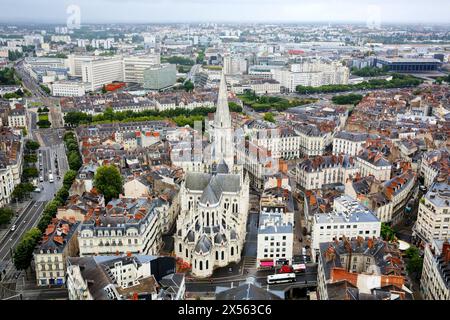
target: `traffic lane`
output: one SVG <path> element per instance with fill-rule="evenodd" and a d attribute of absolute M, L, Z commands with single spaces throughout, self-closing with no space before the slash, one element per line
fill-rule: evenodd
<path fill-rule="evenodd" d="M 22 237 L 24 233 L 32 228 L 36 225 L 39 218 L 45 206 L 45 202 L 37 202 L 29 209 L 27 213 L 24 214 L 24 218 L 21 223 L 17 225 L 17 229 L 13 232 L 7 241 L 3 244 L 3 248 L 0 251 L 0 259 L 5 260 L 10 254 L 11 247 L 13 250 Z"/>
<path fill-rule="evenodd" d="M 63 288 L 50 288 L 52 289 L 45 288 L 47 289 L 43 289 L 29 290 L 23 291 L 22 296 L 24 300 L 56 300 L 54 299 L 61 300 L 67 300 L 68 298 L 68 293 L 67 289 Z"/>
<path fill-rule="evenodd" d="M 24 215 L 24 212 L 27 210 L 31 209 L 32 207 L 35 203 L 35 201 L 30 201 L 30 203 L 24 208 L 20 211 L 18 216 L 14 216 L 15 220 L 10 222 L 11 226 L 23 223 L 23 220 L 26 219 Z M 2 248 L 3 243 L 9 240 L 10 235 L 10 231 L 7 232 L 0 241 L 0 248 Z"/>
<path fill-rule="evenodd" d="M 200 281 L 187 281 L 185 285 L 186 285 L 186 292 L 198 293 L 211 292 L 215 292 L 216 287 L 231 287 L 232 283 L 234 288 L 246 281 L 246 278 L 242 278 L 236 279 L 225 280 L 217 281 L 213 281 L 212 279 L 208 279 Z M 296 274 L 296 283 L 301 284 L 305 283 L 305 279 L 309 283 L 313 283 L 317 281 L 317 273 L 305 273 L 301 274 Z M 293 285 L 291 283 L 282 284 L 274 285 L 267 285 L 267 276 L 262 277 L 257 275 L 256 279 L 259 284 L 263 286 L 269 286 L 269 289 L 276 290 L 282 290 L 287 286 Z"/>

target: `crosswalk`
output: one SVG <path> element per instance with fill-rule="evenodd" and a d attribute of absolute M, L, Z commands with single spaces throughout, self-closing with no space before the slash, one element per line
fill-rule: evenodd
<path fill-rule="evenodd" d="M 257 260 L 256 257 L 252 257 L 246 256 L 244 257 L 244 261 L 243 263 L 244 269 L 255 269 L 257 268 L 256 263 Z"/>

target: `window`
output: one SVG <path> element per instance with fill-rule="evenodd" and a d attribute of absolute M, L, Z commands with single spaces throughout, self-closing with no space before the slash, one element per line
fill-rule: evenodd
<path fill-rule="evenodd" d="M 286 236 L 284 236 L 283 235 L 282 240 L 286 240 Z"/>

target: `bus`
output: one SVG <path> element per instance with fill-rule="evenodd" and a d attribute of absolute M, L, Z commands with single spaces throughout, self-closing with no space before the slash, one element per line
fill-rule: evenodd
<path fill-rule="evenodd" d="M 49 178 L 49 182 L 52 183 L 54 182 L 53 176 L 54 175 L 50 173 L 48 177 Z"/>
<path fill-rule="evenodd" d="M 296 277 L 295 273 L 285 273 L 283 274 L 269 275 L 267 278 L 267 283 L 269 284 L 286 283 L 290 282 L 294 282 L 296 281 Z"/>
<path fill-rule="evenodd" d="M 306 265 L 304 264 L 293 264 L 292 267 L 295 273 L 305 273 L 306 271 Z"/>

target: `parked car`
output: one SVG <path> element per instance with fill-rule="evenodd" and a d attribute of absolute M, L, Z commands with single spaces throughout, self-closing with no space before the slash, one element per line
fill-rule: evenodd
<path fill-rule="evenodd" d="M 16 225 L 13 225 L 10 230 L 12 232 L 14 232 L 16 229 Z"/>

